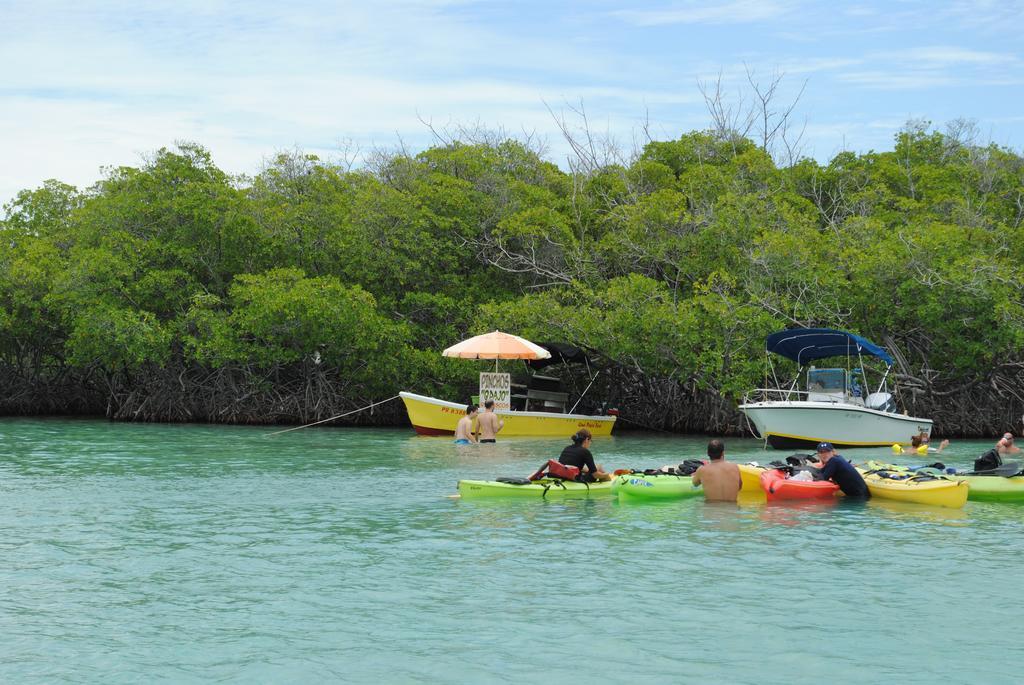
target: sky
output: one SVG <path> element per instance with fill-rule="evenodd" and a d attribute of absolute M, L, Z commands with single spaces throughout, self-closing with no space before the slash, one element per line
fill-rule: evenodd
<path fill-rule="evenodd" d="M 631 3 L 438 0 L 304 1 L 132 0 L 0 1 L 0 204 L 53 178 L 85 189 L 103 177 L 104 167 L 141 165 L 148 154 L 179 141 L 195 141 L 210 150 L 217 165 L 231 174 L 253 174 L 278 152 L 298 149 L 330 161 L 356 160 L 378 148 L 420 151 L 436 143 L 435 131 L 482 127 L 541 142 L 549 159 L 565 167 L 570 150 L 558 131 L 560 118 L 578 126 L 581 107 L 592 130 L 630 148 L 645 135 L 664 141 L 711 125 L 700 85 L 721 83 L 724 100 L 737 108 L 752 99 L 747 76 L 764 87 L 780 75 L 775 103 L 783 107 L 798 99 L 791 118 L 803 133 L 801 152 L 824 162 L 841 151 L 890 150 L 896 133 L 910 119 L 930 120 L 938 131 L 961 117 L 975 121 L 983 141 L 1024 150 L 1024 0 L 813 2 L 797 0 L 639 0 Z"/>

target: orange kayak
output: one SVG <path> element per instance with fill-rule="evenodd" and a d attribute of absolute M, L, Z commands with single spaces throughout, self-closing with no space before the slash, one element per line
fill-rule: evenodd
<path fill-rule="evenodd" d="M 839 490 L 838 486 L 830 481 L 803 481 L 789 479 L 784 471 L 777 469 L 770 469 L 763 472 L 760 477 L 761 488 L 765 491 L 768 501 L 806 499 L 825 499 L 834 497 Z"/>

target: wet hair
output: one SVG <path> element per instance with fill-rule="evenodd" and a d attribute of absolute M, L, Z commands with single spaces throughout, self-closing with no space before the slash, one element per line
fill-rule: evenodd
<path fill-rule="evenodd" d="M 571 437 L 572 443 L 579 445 L 586 440 L 592 438 L 592 434 L 589 430 L 585 428 L 581 428 Z"/>
<path fill-rule="evenodd" d="M 494 404 L 495 404 L 493 400 L 486 400 L 484 403 L 484 407 L 488 409 L 489 409 L 493 408 Z"/>
<path fill-rule="evenodd" d="M 708 457 L 714 460 L 722 458 L 724 451 L 724 444 L 721 440 L 713 439 L 708 443 L 707 452 Z"/>
<path fill-rule="evenodd" d="M 473 404 L 470 404 L 466 406 L 466 412 L 464 412 L 468 415 L 478 410 L 477 406 Z"/>
<path fill-rule="evenodd" d="M 920 446 L 922 442 L 922 438 L 920 435 L 916 435 L 911 438 L 911 443 L 912 447 L 916 448 Z"/>

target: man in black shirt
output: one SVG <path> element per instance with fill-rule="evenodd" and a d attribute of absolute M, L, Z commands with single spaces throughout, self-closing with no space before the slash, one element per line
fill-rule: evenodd
<path fill-rule="evenodd" d="M 850 462 L 836 453 L 831 443 L 823 442 L 817 446 L 817 455 L 822 464 L 821 473 L 822 479 L 831 480 L 837 484 L 847 497 L 870 498 L 870 493 L 863 478 Z"/>

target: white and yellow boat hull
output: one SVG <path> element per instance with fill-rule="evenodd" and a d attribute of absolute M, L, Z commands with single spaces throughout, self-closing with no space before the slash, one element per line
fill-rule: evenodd
<path fill-rule="evenodd" d="M 528 437 L 554 437 L 567 438 L 582 428 L 586 428 L 595 436 L 610 436 L 616 416 L 594 416 L 526 411 L 495 411 L 505 424 L 499 435 L 503 437 L 513 436 Z M 465 415 L 465 405 L 401 391 L 400 396 L 404 403 L 413 427 L 420 435 L 454 435 L 458 420 Z"/>
<path fill-rule="evenodd" d="M 895 444 L 907 444 L 913 435 L 931 434 L 932 420 L 876 410 L 849 403 L 795 400 L 791 401 L 768 401 L 743 404 L 738 408 L 752 422 L 760 436 L 776 449 L 793 449 L 814 448 L 819 442 L 830 442 L 837 448 L 888 446 Z"/>

